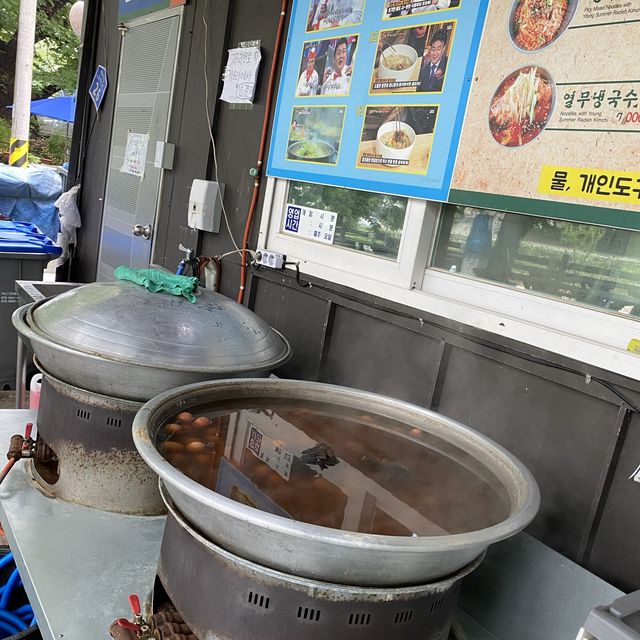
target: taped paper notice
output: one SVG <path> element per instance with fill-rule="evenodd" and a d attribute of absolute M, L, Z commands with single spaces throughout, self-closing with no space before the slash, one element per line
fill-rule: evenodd
<path fill-rule="evenodd" d="M 220 99 L 228 103 L 237 104 L 252 104 L 254 96 L 261 56 L 260 47 L 254 47 L 230 49 L 228 63 L 225 71 L 223 91 Z"/>
<path fill-rule="evenodd" d="M 129 133 L 128 135 L 124 161 L 121 172 L 136 176 L 142 178 L 144 177 L 145 167 L 149 137 L 149 134 Z"/>

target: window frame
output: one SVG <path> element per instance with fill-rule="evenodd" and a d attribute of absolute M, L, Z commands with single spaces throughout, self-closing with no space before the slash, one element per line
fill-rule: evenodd
<path fill-rule="evenodd" d="M 440 207 L 426 201 L 409 198 L 396 261 L 335 245 L 330 245 L 303 238 L 299 238 L 282 232 L 282 222 L 287 200 L 289 180 L 268 178 L 258 241 L 258 247 L 286 255 L 288 261 L 299 262 L 302 271 L 334 281 L 334 275 L 327 277 L 328 273 L 333 274 L 347 268 L 355 274 L 361 273 L 378 282 L 404 288 L 419 287 L 423 278 L 424 265 L 428 262 L 431 247 L 431 241 L 435 236 L 437 217 L 427 210 Z"/>
<path fill-rule="evenodd" d="M 640 322 L 632 317 L 626 317 L 617 313 L 506 286 L 430 267 L 443 209 L 443 204 L 413 199 L 409 202 L 397 261 L 285 235 L 280 230 L 285 209 L 289 180 L 269 178 L 267 184 L 257 248 L 285 253 L 288 261 L 299 262 L 302 273 L 416 309 L 416 315 L 423 311 L 506 338 L 518 341 L 635 379 L 640 378 L 640 358 L 626 349 L 631 340 L 640 337 Z"/>

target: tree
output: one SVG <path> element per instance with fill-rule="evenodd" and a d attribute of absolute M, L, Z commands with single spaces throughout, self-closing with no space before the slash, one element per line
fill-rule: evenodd
<path fill-rule="evenodd" d="M 69 0 L 38 0 L 38 13 L 37 17 L 33 80 L 33 98 L 47 97 L 59 90 L 70 92 L 76 88 L 79 40 L 69 26 L 68 17 L 69 10 L 73 2 Z M 10 113 L 4 108 L 12 103 L 16 57 L 19 0 L 2 0 L 2 10 L 0 14 L 0 115 L 8 117 Z"/>

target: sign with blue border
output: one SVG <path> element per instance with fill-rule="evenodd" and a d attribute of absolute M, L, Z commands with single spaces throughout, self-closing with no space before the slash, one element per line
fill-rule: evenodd
<path fill-rule="evenodd" d="M 97 113 L 101 106 L 108 87 L 108 78 L 106 68 L 100 64 L 96 70 L 95 74 L 89 89 L 89 93 Z"/>
<path fill-rule="evenodd" d="M 119 0 L 119 5 L 118 20 L 130 20 L 153 12 L 172 7 L 186 4 L 186 0 Z"/>
<path fill-rule="evenodd" d="M 447 199 L 479 46 L 489 0 L 334 0 L 294 0 L 271 142 L 267 174 L 275 177 L 436 200 Z"/>

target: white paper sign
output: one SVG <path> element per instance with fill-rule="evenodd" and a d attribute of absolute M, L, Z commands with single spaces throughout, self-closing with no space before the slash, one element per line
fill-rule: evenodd
<path fill-rule="evenodd" d="M 293 455 L 283 447 L 281 442 L 274 440 L 253 424 L 251 424 L 250 429 L 249 436 L 246 447 L 257 457 L 268 465 L 283 478 L 288 481 L 290 477 Z"/>
<path fill-rule="evenodd" d="M 141 178 L 144 176 L 149 134 L 131 133 L 131 131 L 128 135 L 124 161 L 121 172 L 136 176 Z"/>
<path fill-rule="evenodd" d="M 225 71 L 223 91 L 220 99 L 228 103 L 241 104 L 252 104 L 253 100 L 261 56 L 260 47 L 230 49 L 228 63 Z"/>
<path fill-rule="evenodd" d="M 337 213 L 328 211 L 288 204 L 286 211 L 286 216 L 284 228 L 285 233 L 321 242 L 327 244 L 333 244 L 337 220 Z"/>

